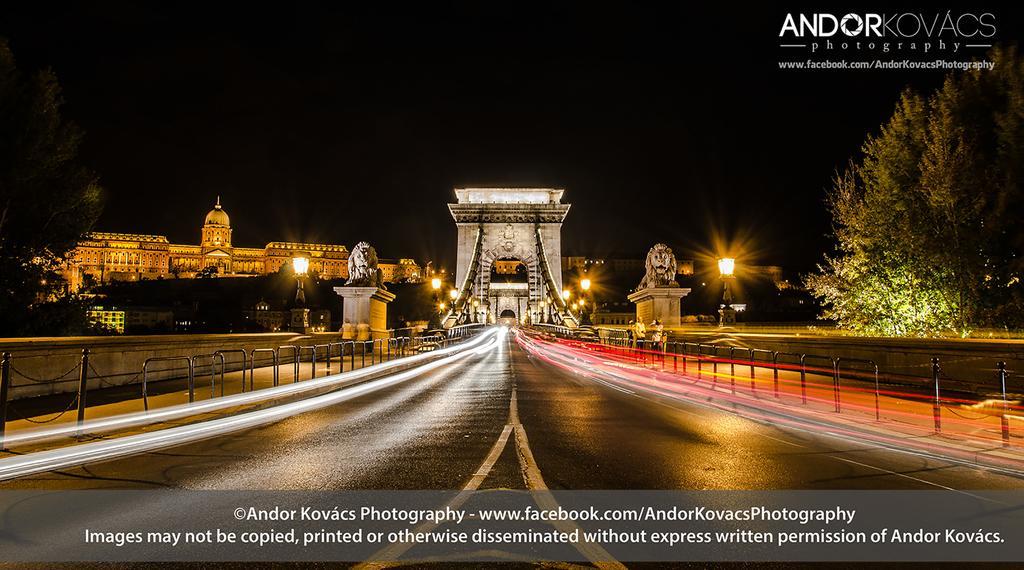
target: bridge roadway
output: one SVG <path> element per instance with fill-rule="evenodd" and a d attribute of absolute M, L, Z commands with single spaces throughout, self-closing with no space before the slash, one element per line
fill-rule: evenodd
<path fill-rule="evenodd" d="M 187 488 L 192 489 L 460 489 L 474 485 L 480 488 L 624 489 L 1020 489 L 1023 481 L 1011 476 L 738 417 L 723 411 L 626 392 L 570 374 L 528 356 L 509 335 L 495 348 L 341 403 L 293 416 L 283 421 L 139 455 L 11 480 L 0 484 L 5 489 Z"/>

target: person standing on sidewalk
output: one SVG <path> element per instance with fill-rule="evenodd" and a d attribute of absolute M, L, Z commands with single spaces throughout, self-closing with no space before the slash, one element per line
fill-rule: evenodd
<path fill-rule="evenodd" d="M 633 335 L 634 338 L 633 347 L 641 346 L 644 341 L 646 333 L 646 328 L 641 319 L 637 319 L 634 326 Z"/>
<path fill-rule="evenodd" d="M 652 335 L 652 340 L 658 350 L 664 351 L 664 341 L 665 337 L 663 324 L 657 319 L 653 321 L 652 326 L 654 331 Z"/>

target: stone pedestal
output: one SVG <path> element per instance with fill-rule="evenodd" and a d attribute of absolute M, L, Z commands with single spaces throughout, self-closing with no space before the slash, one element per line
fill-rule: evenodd
<path fill-rule="evenodd" d="M 370 338 L 384 338 L 388 336 L 387 330 L 387 312 L 386 305 L 395 299 L 395 295 L 377 287 L 355 287 L 343 286 L 334 288 L 335 293 L 343 298 L 343 337 L 354 334 L 354 340 L 366 340 Z"/>
<path fill-rule="evenodd" d="M 732 325 L 736 323 L 736 310 L 730 306 L 719 308 L 719 312 L 720 318 L 719 325 L 722 326 Z"/>
<path fill-rule="evenodd" d="M 668 287 L 643 288 L 629 295 L 628 299 L 636 304 L 636 319 L 648 325 L 654 320 L 658 320 L 666 327 L 680 327 L 680 299 L 690 293 L 690 288 Z"/>
<path fill-rule="evenodd" d="M 290 310 L 290 319 L 289 330 L 306 333 L 310 325 L 310 309 L 303 307 L 295 307 Z"/>

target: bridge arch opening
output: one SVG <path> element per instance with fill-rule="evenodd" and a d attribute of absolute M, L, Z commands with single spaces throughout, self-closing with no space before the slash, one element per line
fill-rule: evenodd
<path fill-rule="evenodd" d="M 444 320 L 444 326 L 449 327 L 462 322 L 493 323 L 507 310 L 512 310 L 521 322 L 552 323 L 573 327 L 578 324 L 562 298 L 560 229 L 571 205 L 560 202 L 564 190 L 557 188 L 455 188 L 457 202 L 448 205 L 458 228 L 458 254 L 455 280 L 458 287 L 458 294 Z"/>

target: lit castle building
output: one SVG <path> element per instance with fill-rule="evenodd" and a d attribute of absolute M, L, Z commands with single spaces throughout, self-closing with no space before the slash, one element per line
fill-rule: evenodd
<path fill-rule="evenodd" d="M 88 281 L 101 283 L 175 277 L 190 278 L 203 272 L 212 276 L 250 276 L 272 274 L 290 262 L 297 253 L 309 256 L 309 271 L 318 273 L 321 278 L 347 278 L 349 253 L 345 245 L 284 242 L 270 242 L 263 248 L 249 248 L 233 246 L 230 219 L 217 197 L 216 206 L 205 216 L 199 245 L 171 244 L 166 236 L 99 232 L 90 233 L 77 246 L 66 269 L 66 279 L 72 291 L 77 291 Z M 421 281 L 424 273 L 413 259 L 381 260 L 379 264 L 385 282 Z"/>

